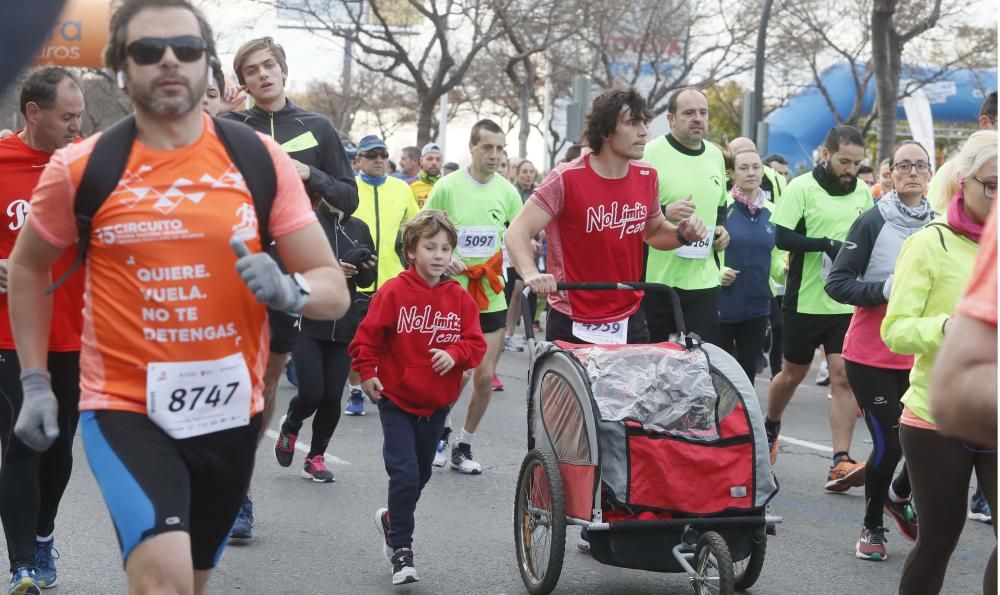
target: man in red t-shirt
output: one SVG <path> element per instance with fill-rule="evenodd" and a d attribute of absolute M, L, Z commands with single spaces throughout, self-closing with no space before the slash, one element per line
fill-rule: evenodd
<path fill-rule="evenodd" d="M 0 141 L 0 217 L 4 218 L 0 226 L 0 388 L 10 401 L 10 407 L 0 407 L 0 436 L 3 452 L 3 464 L 0 468 L 0 516 L 7 541 L 13 587 L 32 580 L 44 587 L 55 586 L 56 575 L 52 554 L 54 522 L 59 502 L 71 475 L 73 439 L 78 421 L 79 381 L 84 275 L 75 273 L 54 293 L 52 322 L 49 335 L 48 362 L 54 392 L 60 404 L 58 422 L 63 431 L 53 445 L 43 454 L 36 453 L 14 435 L 13 428 L 23 400 L 20 378 L 21 371 L 10 326 L 7 297 L 7 261 L 28 214 L 32 192 L 53 152 L 72 142 L 80 132 L 85 98 L 71 74 L 59 67 L 45 67 L 32 72 L 25 81 L 20 93 L 20 110 L 27 124 L 22 130 Z M 52 279 L 59 278 L 71 265 L 75 257 L 75 248 L 64 253 L 52 268 Z"/>
<path fill-rule="evenodd" d="M 535 191 L 504 235 L 511 262 L 528 287 L 548 298 L 551 309 L 546 325 L 546 339 L 583 343 L 648 343 L 649 333 L 641 306 L 642 291 L 584 291 L 556 292 L 556 282 L 639 282 L 642 278 L 644 243 L 660 250 L 670 250 L 703 239 L 707 233 L 705 226 L 695 215 L 680 221 L 677 227 L 667 221 L 660 209 L 656 169 L 640 160 L 648 137 L 647 124 L 652 117 L 643 98 L 633 89 L 608 91 L 595 98 L 588 114 L 585 135 L 591 152 L 555 168 Z M 538 272 L 530 240 L 544 229 L 548 241 L 547 274 Z"/>

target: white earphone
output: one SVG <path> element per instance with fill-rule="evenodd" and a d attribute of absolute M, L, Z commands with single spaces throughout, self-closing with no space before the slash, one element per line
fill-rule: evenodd
<path fill-rule="evenodd" d="M 125 89 L 125 75 L 124 71 L 120 70 L 116 74 L 116 78 L 118 87 L 123 90 Z"/>

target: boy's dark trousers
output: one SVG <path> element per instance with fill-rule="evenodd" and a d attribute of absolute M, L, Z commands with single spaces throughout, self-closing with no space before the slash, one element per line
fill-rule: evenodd
<path fill-rule="evenodd" d="M 383 456 L 386 470 L 389 477 L 388 504 L 390 529 L 388 535 L 389 545 L 394 549 L 412 546 L 412 536 L 414 528 L 414 511 L 422 490 L 432 474 L 432 464 L 449 408 L 442 407 L 428 417 L 421 417 L 402 410 L 388 398 L 384 397 L 377 400 L 384 437 Z"/>

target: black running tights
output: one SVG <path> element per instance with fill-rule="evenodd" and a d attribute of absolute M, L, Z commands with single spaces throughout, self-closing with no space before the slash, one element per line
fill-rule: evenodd
<path fill-rule="evenodd" d="M 48 353 L 48 368 L 52 381 L 52 388 L 59 405 L 58 423 L 61 434 L 44 454 L 34 451 L 14 436 L 13 429 L 23 398 L 20 381 L 20 368 L 15 350 L 0 350 L 0 441 L 3 457 L 0 467 L 0 520 L 3 526 L 12 570 L 19 565 L 33 565 L 36 537 L 52 534 L 59 504 L 70 478 L 73 464 L 72 446 L 78 423 L 79 389 L 79 352 Z"/>
<path fill-rule="evenodd" d="M 747 375 L 752 385 L 756 375 L 758 363 L 763 353 L 763 348 L 768 322 L 768 316 L 731 323 L 721 323 L 720 328 L 720 337 L 719 346 L 728 351 L 734 356 Z"/>
<path fill-rule="evenodd" d="M 313 415 L 311 446 L 308 457 L 324 454 L 340 419 L 342 396 L 350 368 L 350 358 L 348 352 L 348 343 L 318 340 L 299 333 L 293 350 L 292 357 L 298 379 L 298 394 L 290 400 L 285 429 L 297 434 L 306 419 Z"/>
<path fill-rule="evenodd" d="M 919 517 L 919 535 L 904 564 L 899 590 L 899 595 L 919 595 L 940 593 L 949 561 L 957 545 L 965 523 L 971 476 L 974 471 L 992 510 L 997 510 L 997 455 L 995 451 L 986 452 L 956 439 L 943 436 L 936 431 L 901 425 L 899 433 L 903 451 L 908 465 L 914 498 Z M 996 547 L 993 548 L 983 579 L 983 594 L 997 595 Z M 995 522 L 992 528 L 996 536 L 997 527 Z"/>
<path fill-rule="evenodd" d="M 902 411 L 901 398 L 909 387 L 909 370 L 898 370 L 872 367 L 845 360 L 845 367 L 849 383 L 862 412 L 873 442 L 866 467 L 865 486 L 866 509 L 863 526 L 872 529 L 883 526 L 883 511 L 890 484 L 897 495 L 904 498 L 909 497 L 911 490 L 907 468 L 905 462 L 899 476 L 893 481 L 896 468 L 902 456 L 902 452 L 899 440 L 899 421 Z"/>

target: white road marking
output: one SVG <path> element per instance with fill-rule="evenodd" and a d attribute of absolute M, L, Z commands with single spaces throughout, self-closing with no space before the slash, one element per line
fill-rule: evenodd
<path fill-rule="evenodd" d="M 346 465 L 352 465 L 349 461 L 340 458 L 329 454 L 325 454 L 325 460 L 331 464 Z M 301 442 L 296 442 L 295 447 L 296 449 L 305 454 L 309 454 L 309 447 Z M 264 434 L 275 441 L 278 439 L 279 435 L 276 431 L 268 429 Z"/>
<path fill-rule="evenodd" d="M 827 453 L 833 453 L 833 449 L 831 447 L 816 443 L 785 436 L 779 434 L 778 440 L 789 444 Z"/>

